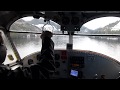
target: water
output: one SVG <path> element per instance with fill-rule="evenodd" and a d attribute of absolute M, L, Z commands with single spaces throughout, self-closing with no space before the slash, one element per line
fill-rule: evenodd
<path fill-rule="evenodd" d="M 119 61 L 120 61 L 120 43 L 119 38 L 113 38 L 107 37 L 103 38 L 101 37 L 97 38 L 99 37 L 95 37 L 79 36 L 74 36 L 73 39 L 74 37 L 73 41 L 74 45 L 73 44 L 73 49 L 84 50 L 89 50 L 101 53 L 111 57 Z M 30 54 L 41 50 L 41 42 L 40 35 L 32 36 L 28 35 L 26 36 L 22 35 L 22 37 L 16 37 L 18 38 L 12 37 L 15 45 L 16 46 L 19 53 L 20 53 L 20 57 L 23 58 L 28 55 Z M 64 35 L 62 36 L 57 36 L 57 35 L 52 38 L 55 43 L 55 49 L 66 49 L 66 44 L 67 44 L 69 40 L 68 39 L 69 37 Z M 14 57 L 15 57 L 12 52 L 12 51 L 9 46 L 8 50 L 8 54 L 11 54 L 11 52 Z M 12 62 L 15 62 L 13 61 L 8 60 L 7 56 L 6 59 L 5 64 Z"/>

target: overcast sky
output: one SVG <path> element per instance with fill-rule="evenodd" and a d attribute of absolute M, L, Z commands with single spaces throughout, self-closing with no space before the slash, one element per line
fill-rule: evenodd
<path fill-rule="evenodd" d="M 120 18 L 118 17 L 101 17 L 103 18 L 98 18 L 90 21 L 84 24 L 84 26 L 90 29 L 94 29 L 93 30 L 100 27 L 105 27 L 103 26 L 110 24 L 108 23 L 116 22 L 114 21 L 120 20 Z M 116 27 L 118 28 L 119 27 L 120 29 L 120 22 Z"/>
<path fill-rule="evenodd" d="M 100 27 L 104 27 L 104 26 L 109 24 L 110 23 L 114 22 L 118 20 L 120 20 L 120 18 L 118 17 L 100 17 L 102 18 L 98 18 L 90 21 L 84 24 L 84 26 L 90 29 L 94 29 L 93 30 Z M 35 18 L 32 17 L 25 17 L 22 19 L 26 21 L 30 21 Z M 120 22 L 116 27 L 116 28 L 120 28 Z"/>
<path fill-rule="evenodd" d="M 21 18 L 26 21 L 30 21 L 34 19 L 33 17 L 23 17 L 25 18 Z"/>

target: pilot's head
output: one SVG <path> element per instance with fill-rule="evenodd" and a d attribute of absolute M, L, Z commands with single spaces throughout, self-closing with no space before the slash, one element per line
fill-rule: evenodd
<path fill-rule="evenodd" d="M 45 38 L 43 37 L 47 37 L 51 38 L 53 35 L 53 33 L 49 31 L 43 31 L 41 35 L 41 39 Z"/>

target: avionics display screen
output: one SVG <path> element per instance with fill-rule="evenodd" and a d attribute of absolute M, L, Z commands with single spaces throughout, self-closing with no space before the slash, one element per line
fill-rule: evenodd
<path fill-rule="evenodd" d="M 73 76 L 77 77 L 78 75 L 78 71 L 74 70 L 71 70 L 70 73 L 71 76 Z"/>

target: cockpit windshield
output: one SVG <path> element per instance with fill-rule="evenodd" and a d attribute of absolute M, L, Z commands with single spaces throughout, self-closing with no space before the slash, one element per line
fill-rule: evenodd
<path fill-rule="evenodd" d="M 106 34 L 104 35 L 113 34 L 120 34 L 120 18 L 116 17 L 103 17 L 101 18 L 92 20 L 84 24 L 80 29 L 80 31 L 75 31 L 73 37 L 73 49 L 80 50 L 88 50 L 98 52 L 109 56 L 120 61 L 120 43 L 120 39 L 119 37 L 103 36 L 83 36 L 80 34 L 88 34 L 92 35 L 97 34 Z M 28 55 L 30 54 L 41 50 L 41 44 L 40 33 L 42 32 L 42 28 L 46 23 L 45 21 L 44 23 L 44 18 L 34 19 L 34 18 L 30 16 L 31 17 L 26 17 L 19 19 L 12 24 L 10 28 L 10 35 L 19 53 L 21 58 L 23 58 Z M 64 35 L 68 33 L 65 30 L 63 35 L 63 31 L 61 31 L 60 25 L 52 21 L 50 21 L 51 26 L 52 25 L 53 29 L 52 33 L 53 31 L 54 34 L 52 38 L 55 43 L 55 49 L 65 49 L 67 48 L 66 46 L 68 42 L 69 44 L 69 35 Z M 9 54 L 12 51 L 8 51 Z M 92 22 L 93 22 L 93 24 L 89 24 Z M 32 33 L 27 33 L 27 32 L 31 32 Z M 100 24 L 100 20 L 102 21 Z M 106 23 L 103 25 L 101 24 Z M 7 61 L 6 63 L 8 63 Z M 98 25 L 100 26 L 97 26 Z"/>

